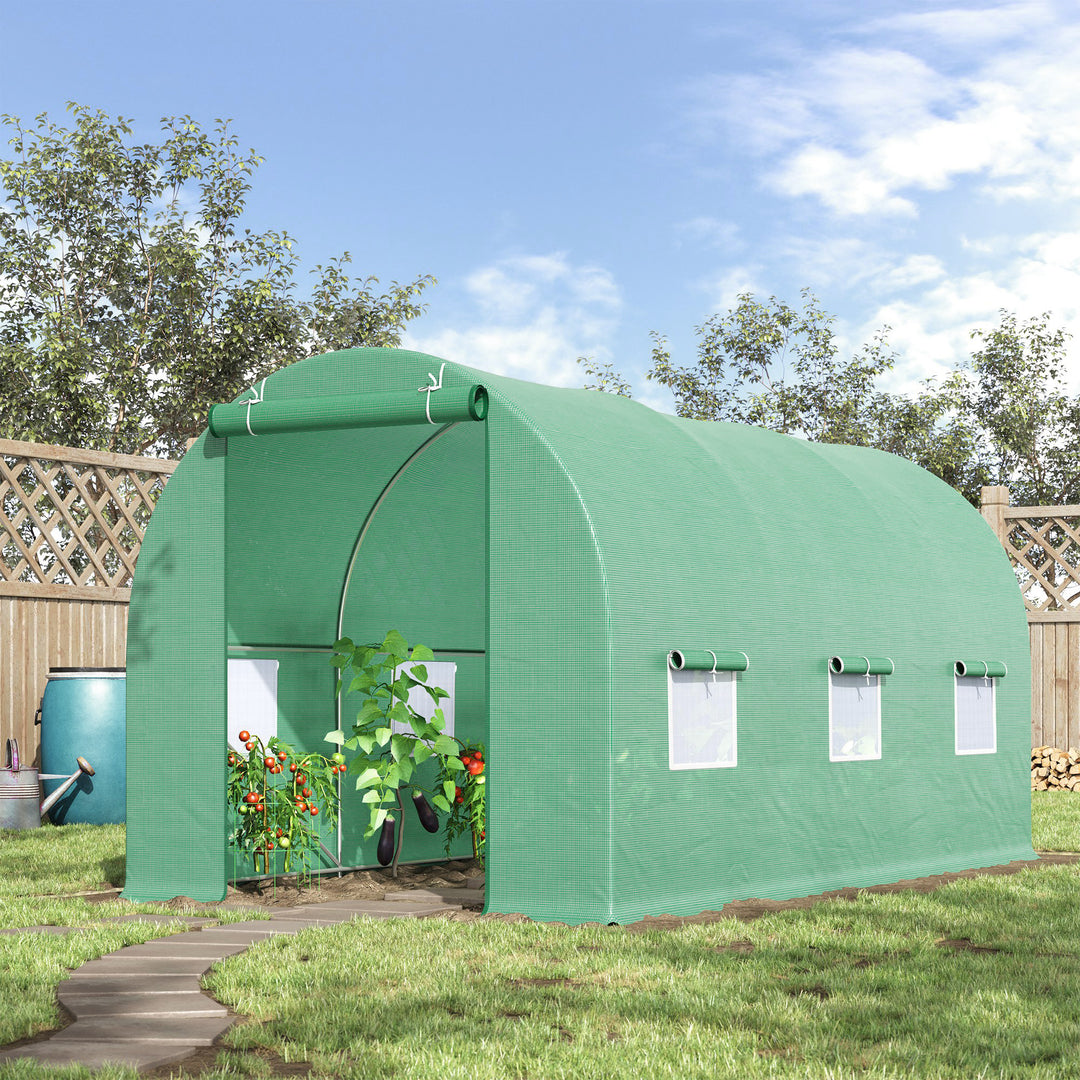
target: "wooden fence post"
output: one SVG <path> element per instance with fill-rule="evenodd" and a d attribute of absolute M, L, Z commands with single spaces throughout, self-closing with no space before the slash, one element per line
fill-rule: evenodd
<path fill-rule="evenodd" d="M 1005 510 L 1010 506 L 1010 493 L 1008 488 L 1004 486 L 983 486 L 980 490 L 980 512 L 995 533 L 1002 545 L 1008 550 L 1007 533 L 1005 521 Z"/>

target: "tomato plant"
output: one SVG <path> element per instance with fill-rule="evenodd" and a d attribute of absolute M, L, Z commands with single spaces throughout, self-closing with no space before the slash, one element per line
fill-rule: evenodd
<path fill-rule="evenodd" d="M 451 841 L 467 827 L 456 823 L 466 807 L 480 828 L 472 828 L 476 858 L 483 860 L 483 776 L 466 776 L 461 754 L 467 747 L 462 741 L 445 732 L 446 719 L 439 702 L 450 695 L 445 689 L 429 685 L 426 663 L 435 659 L 432 650 L 419 644 L 411 649 L 403 636 L 395 629 L 380 643 L 356 644 L 346 637 L 334 643 L 331 662 L 340 672 L 336 685 L 337 694 L 359 694 L 361 702 L 350 736 L 339 730 L 327 733 L 326 740 L 358 753 L 347 768 L 356 775 L 356 786 L 371 811 L 364 837 L 371 837 L 389 819 L 400 823 L 393 852 L 393 873 L 396 877 L 405 819 L 402 789 L 409 790 L 421 825 L 428 830 L 439 828 L 431 819 L 432 808 L 450 816 L 443 827 L 448 851 Z M 431 720 L 420 715 L 408 700 L 417 687 L 435 704 Z M 424 787 L 417 769 L 431 758 L 437 769 L 437 778 L 430 790 Z M 454 802 L 459 785 L 466 794 L 461 805 Z"/>
<path fill-rule="evenodd" d="M 276 845 L 283 853 L 283 873 L 295 868 L 301 877 L 309 877 L 319 844 L 319 835 L 312 818 L 320 814 L 330 830 L 335 826 L 338 815 L 338 788 L 331 760 L 320 754 L 298 752 L 277 738 L 271 738 L 265 747 L 259 737 L 244 731 L 238 736 L 248 753 L 230 748 L 227 753 L 228 778 L 227 795 L 232 814 L 229 842 L 234 849 L 251 857 L 256 872 L 270 874 L 276 865 L 270 854 Z M 304 771 L 304 788 L 295 774 L 275 780 L 284 771 L 280 762 L 293 758 Z"/>

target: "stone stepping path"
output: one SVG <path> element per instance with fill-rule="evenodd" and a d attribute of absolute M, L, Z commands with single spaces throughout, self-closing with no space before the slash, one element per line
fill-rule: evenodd
<path fill-rule="evenodd" d="M 183 918 L 193 929 L 138 945 L 128 946 L 84 964 L 58 987 L 57 998 L 75 1021 L 50 1037 L 0 1053 L 0 1061 L 26 1057 L 54 1065 L 77 1063 L 94 1068 L 110 1063 L 145 1069 L 174 1062 L 210 1044 L 239 1019 L 201 989 L 201 980 L 214 963 L 278 934 L 292 934 L 311 927 L 328 926 L 356 919 L 430 915 L 483 901 L 482 890 L 451 888 L 387 892 L 382 900 L 353 900 L 306 904 L 276 912 L 270 920 L 254 920 L 210 927 L 214 919 Z M 126 921 L 179 921 L 177 916 L 135 915 L 119 917 Z M 74 927 L 36 927 L 7 932 L 70 932 Z"/>

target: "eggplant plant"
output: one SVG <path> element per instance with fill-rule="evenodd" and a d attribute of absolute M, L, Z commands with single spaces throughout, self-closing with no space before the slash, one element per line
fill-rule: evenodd
<path fill-rule="evenodd" d="M 359 695 L 360 705 L 350 735 L 341 730 L 330 731 L 324 738 L 345 750 L 356 751 L 347 767 L 370 810 L 365 838 L 380 832 L 377 855 L 381 865 L 391 864 L 395 878 L 406 821 L 403 792 L 409 790 L 420 825 L 429 832 L 439 831 L 436 809 L 455 819 L 455 797 L 461 788 L 454 778 L 468 774 L 462 758 L 466 745 L 445 732 L 446 719 L 439 702 L 449 696 L 447 690 L 429 684 L 426 663 L 434 660 L 434 652 L 420 644 L 411 648 L 400 633 L 392 629 L 381 643 L 357 644 L 347 637 L 334 642 L 331 664 L 338 669 L 336 695 Z M 408 699 L 419 688 L 435 705 L 430 720 L 419 714 Z M 430 790 L 422 785 L 416 770 L 430 758 L 437 767 L 437 780 Z"/>

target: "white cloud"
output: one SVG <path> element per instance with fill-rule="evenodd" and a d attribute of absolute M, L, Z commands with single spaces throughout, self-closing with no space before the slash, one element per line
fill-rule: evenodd
<path fill-rule="evenodd" d="M 975 328 L 990 329 L 997 325 L 1001 309 L 1015 313 L 1022 319 L 1050 311 L 1052 325 L 1080 326 L 1080 231 L 1033 235 L 1018 242 L 1006 256 L 999 254 L 992 269 L 939 278 L 922 291 L 902 299 L 891 299 L 880 304 L 852 337 L 866 340 L 872 331 L 884 324 L 890 325 L 889 342 L 902 356 L 890 378 L 889 390 L 911 392 L 927 377 L 939 377 L 969 358 L 974 347 L 969 333 Z M 1080 357 L 1073 342 L 1068 382 L 1073 392 L 1080 390 Z"/>
<path fill-rule="evenodd" d="M 908 49 L 845 45 L 792 57 L 765 75 L 711 76 L 691 83 L 689 120 L 694 137 L 702 143 L 725 135 L 767 162 L 762 183 L 783 195 L 812 197 L 839 216 L 914 217 L 919 191 L 943 191 L 966 179 L 978 183 L 986 194 L 1001 199 L 1076 198 L 1080 191 L 1080 28 L 1045 2 L 1029 2 L 913 14 L 866 22 L 860 32 L 895 38 L 902 30 Z"/>
<path fill-rule="evenodd" d="M 612 274 L 601 266 L 572 264 L 565 253 L 509 257 L 472 271 L 463 282 L 464 304 L 448 318 L 455 325 L 426 333 L 408 332 L 404 345 L 487 371 L 551 385 L 582 386 L 585 375 L 576 358 L 586 354 L 605 362 L 611 355 L 609 344 L 615 332 L 622 299 Z"/>

